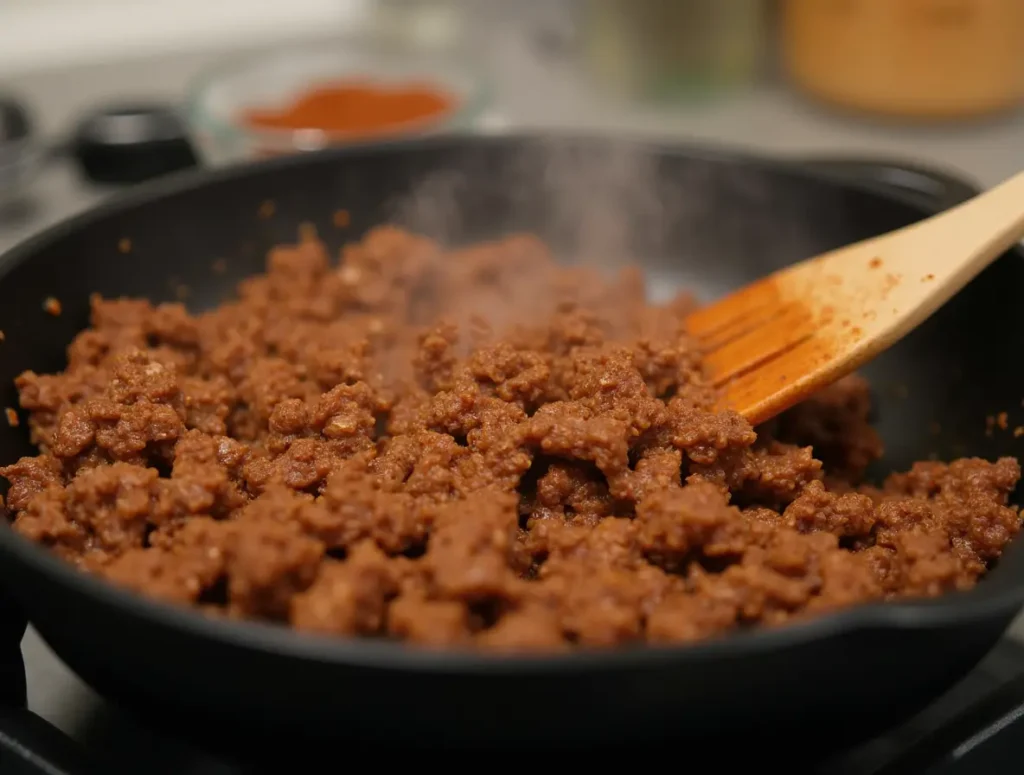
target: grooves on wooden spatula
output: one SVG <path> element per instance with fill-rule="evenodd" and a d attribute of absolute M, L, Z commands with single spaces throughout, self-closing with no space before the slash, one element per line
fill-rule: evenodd
<path fill-rule="evenodd" d="M 1024 173 L 951 210 L 905 228 L 810 259 L 751 284 L 687 317 L 687 328 L 705 350 L 708 375 L 719 392 L 719 408 L 735 410 L 757 425 L 867 362 L 921 323 L 1005 250 L 1024 237 Z"/>

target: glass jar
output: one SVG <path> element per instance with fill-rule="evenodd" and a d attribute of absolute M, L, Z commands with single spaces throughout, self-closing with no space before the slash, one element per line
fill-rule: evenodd
<path fill-rule="evenodd" d="M 879 114 L 918 119 L 968 117 L 1014 107 L 1024 98 L 1024 0 L 785 0 L 782 10 L 782 50 L 786 68 L 794 83 L 810 94 L 837 105 Z"/>
<path fill-rule="evenodd" d="M 625 95 L 662 101 L 714 94 L 750 83 L 758 73 L 763 47 L 765 6 L 762 0 L 588 0 L 584 6 L 584 42 L 586 59 L 592 72 L 603 85 Z"/>
<path fill-rule="evenodd" d="M 371 25 L 373 34 L 380 40 L 388 40 L 397 45 L 411 45 L 421 49 L 449 49 L 461 46 L 464 42 L 465 23 L 468 9 L 457 0 L 374 0 L 371 4 Z"/>

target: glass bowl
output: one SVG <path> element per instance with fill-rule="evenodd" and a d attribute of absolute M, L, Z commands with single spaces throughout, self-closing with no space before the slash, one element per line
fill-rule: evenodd
<path fill-rule="evenodd" d="M 341 144 L 362 144 L 442 133 L 474 130 L 489 100 L 489 88 L 472 61 L 452 50 L 421 47 L 405 44 L 345 40 L 279 50 L 229 61 L 200 75 L 189 88 L 185 110 L 191 133 L 205 161 L 212 164 L 314 150 Z M 436 118 L 412 122 L 368 135 L 352 136 L 325 133 L 315 129 L 266 129 L 247 126 L 242 116 L 246 110 L 284 108 L 312 88 L 350 81 L 366 82 L 384 87 L 414 84 L 437 87 L 455 97 L 455 106 Z"/>

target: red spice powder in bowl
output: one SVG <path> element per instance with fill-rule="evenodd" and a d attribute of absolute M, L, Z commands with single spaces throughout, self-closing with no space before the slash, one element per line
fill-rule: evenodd
<path fill-rule="evenodd" d="M 395 84 L 352 81 L 311 87 L 282 108 L 253 108 L 242 111 L 242 121 L 248 127 L 257 130 L 320 131 L 330 139 L 365 138 L 396 131 L 421 130 L 441 123 L 459 104 L 458 96 L 433 84 Z"/>
<path fill-rule="evenodd" d="M 193 84 L 186 106 L 193 134 L 208 163 L 321 149 L 330 145 L 363 143 L 449 131 L 471 131 L 488 100 L 488 89 L 478 74 L 481 68 L 449 51 L 383 48 L 370 43 L 349 42 L 287 50 L 228 63 L 203 75 Z"/>

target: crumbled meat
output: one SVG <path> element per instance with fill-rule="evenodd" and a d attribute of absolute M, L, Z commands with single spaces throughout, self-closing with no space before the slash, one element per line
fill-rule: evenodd
<path fill-rule="evenodd" d="M 692 641 L 755 625 L 773 626 L 869 601 L 932 596 L 972 586 L 1020 530 L 1020 514 L 1007 502 L 1021 474 L 1015 459 L 920 463 L 873 489 L 861 483 L 883 449 L 870 421 L 869 386 L 850 376 L 756 430 L 736 413 L 713 411 L 715 395 L 684 322 L 695 303 L 687 294 L 658 306 L 646 303 L 642 276 L 632 268 L 610 279 L 591 269 L 559 267 L 539 240 L 518 235 L 449 252 L 428 239 L 384 226 L 345 248 L 336 267 L 312 230 L 269 254 L 266 273 L 241 282 L 236 299 L 196 316 L 180 305 L 93 297 L 90 326 L 70 344 L 66 370 L 57 374 L 23 373 L 16 383 L 38 454 L 0 469 L 10 483 L 6 506 L 17 531 L 85 570 L 145 595 L 216 614 L 274 621 L 328 637 L 391 637 L 424 646 L 524 651 Z"/>

